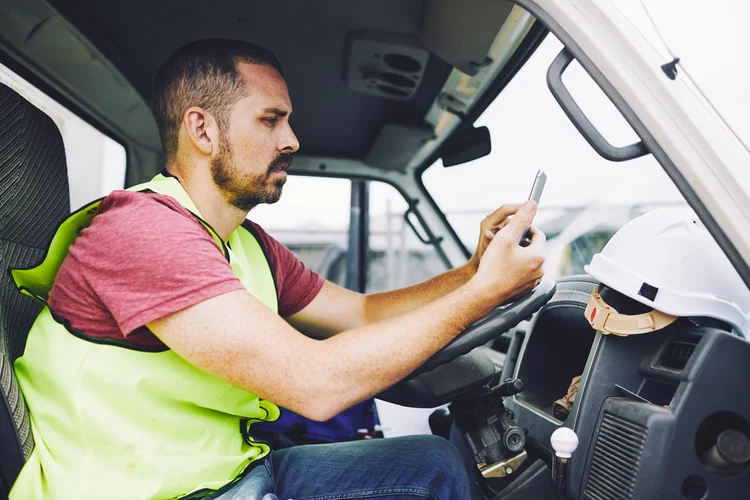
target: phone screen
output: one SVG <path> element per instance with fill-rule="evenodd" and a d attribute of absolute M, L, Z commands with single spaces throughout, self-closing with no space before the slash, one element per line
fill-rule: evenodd
<path fill-rule="evenodd" d="M 542 170 L 539 170 L 536 175 L 530 192 L 529 199 L 535 201 L 538 207 L 540 202 L 542 193 L 546 182 L 547 176 Z M 530 230 L 527 229 L 519 238 L 519 245 L 523 246 L 527 246 L 530 244 L 531 240 Z"/>

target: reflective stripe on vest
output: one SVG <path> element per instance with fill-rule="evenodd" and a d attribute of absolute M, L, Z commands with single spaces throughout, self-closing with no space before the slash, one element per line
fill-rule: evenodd
<path fill-rule="evenodd" d="M 30 331 L 24 355 L 15 362 L 16 375 L 30 410 L 36 447 L 11 491 L 11 499 L 166 499 L 184 496 L 199 497 L 238 479 L 249 464 L 269 453 L 269 447 L 246 437 L 248 422 L 278 419 L 279 409 L 273 404 L 197 369 L 166 348 L 147 349 L 120 342 L 92 338 L 67 326 L 45 306 Z M 274 311 L 278 308 L 275 282 L 266 256 L 255 237 L 241 226 L 230 237 L 226 246 L 201 216 L 176 178 L 158 175 L 151 182 L 133 187 L 132 191 L 151 191 L 173 197 L 201 221 L 229 261 L 233 271 L 250 293 Z M 97 212 L 100 199 L 79 210 L 62 223 L 52 241 L 44 262 L 33 269 L 10 271 L 20 290 L 44 303 L 63 260 L 80 229 L 89 225 Z"/>

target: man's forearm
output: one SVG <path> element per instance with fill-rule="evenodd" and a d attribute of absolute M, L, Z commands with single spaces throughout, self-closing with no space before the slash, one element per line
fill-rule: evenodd
<path fill-rule="evenodd" d="M 476 273 L 476 265 L 472 260 L 465 265 L 438 275 L 424 282 L 395 290 L 367 295 L 365 303 L 366 318 L 369 324 L 391 318 L 425 305 L 454 291 L 467 282 Z"/>
<path fill-rule="evenodd" d="M 311 347 L 309 363 L 299 384 L 313 384 L 316 398 L 306 404 L 321 405 L 311 410 L 318 419 L 326 419 L 357 402 L 374 395 L 402 379 L 465 329 L 474 321 L 491 311 L 496 302 L 481 299 L 474 289 L 467 285 L 456 289 L 429 303 L 393 318 L 352 330 L 325 340 Z"/>

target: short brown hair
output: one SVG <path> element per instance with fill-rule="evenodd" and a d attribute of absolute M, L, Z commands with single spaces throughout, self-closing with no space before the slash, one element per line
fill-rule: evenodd
<path fill-rule="evenodd" d="M 227 39 L 205 39 L 185 45 L 172 54 L 160 68 L 156 76 L 151 107 L 160 135 L 165 154 L 169 158 L 176 154 L 178 146 L 178 134 L 184 111 L 191 106 L 199 106 L 210 112 L 216 119 L 220 130 L 227 130 L 229 112 L 234 104 L 246 94 L 245 82 L 237 68 L 237 62 L 244 62 L 271 66 L 283 75 L 281 66 L 275 56 L 268 50 L 251 42 Z"/>

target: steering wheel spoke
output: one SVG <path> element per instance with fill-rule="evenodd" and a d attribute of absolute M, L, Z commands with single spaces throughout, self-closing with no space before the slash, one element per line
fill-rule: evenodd
<path fill-rule="evenodd" d="M 475 389 L 478 383 L 492 375 L 493 367 L 485 362 L 486 355 L 471 352 L 515 327 L 522 321 L 529 318 L 551 299 L 555 292 L 557 282 L 552 278 L 544 278 L 538 286 L 531 291 L 497 308 L 486 316 L 476 321 L 405 379 L 382 393 L 377 397 L 403 406 L 422 407 L 436 407 L 461 396 L 463 387 L 467 391 Z M 451 390 L 443 390 L 442 384 L 435 384 L 436 379 L 444 380 Z"/>

